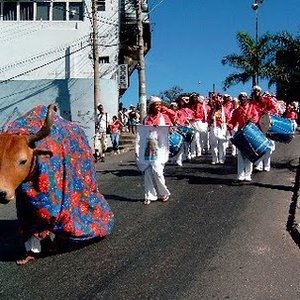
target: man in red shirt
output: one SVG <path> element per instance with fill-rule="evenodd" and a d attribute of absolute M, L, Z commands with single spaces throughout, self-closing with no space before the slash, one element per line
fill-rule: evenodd
<path fill-rule="evenodd" d="M 256 110 L 254 105 L 248 102 L 247 93 L 241 92 L 238 97 L 240 104 L 238 108 L 233 111 L 231 119 L 228 123 L 229 130 L 232 130 L 237 127 L 239 131 L 245 126 L 248 121 L 252 121 L 255 125 L 259 119 L 257 110 Z M 234 183 L 239 183 L 243 181 L 252 181 L 251 175 L 252 177 L 253 166 L 252 162 L 247 158 L 243 154 L 239 149 L 237 152 L 237 180 L 234 181 Z"/>
<path fill-rule="evenodd" d="M 205 98 L 195 93 L 193 93 L 190 97 L 190 107 L 193 111 L 194 113 L 194 117 L 192 122 L 192 126 L 195 130 L 194 147 L 194 154 L 199 157 L 206 150 L 208 141 L 208 118 L 209 108 L 207 104 L 205 102 Z M 193 148 L 193 144 L 192 147 Z"/>
<path fill-rule="evenodd" d="M 251 102 L 255 107 L 258 112 L 259 116 L 259 120 L 264 114 L 278 114 L 278 111 L 275 103 L 270 96 L 261 94 L 261 88 L 258 86 L 254 86 L 252 90 L 252 93 Z M 271 165 L 271 155 L 272 153 L 275 149 L 275 142 L 271 140 L 272 144 L 272 149 L 271 149 L 264 154 L 257 162 L 256 160 L 254 167 L 256 171 L 270 171 Z"/>

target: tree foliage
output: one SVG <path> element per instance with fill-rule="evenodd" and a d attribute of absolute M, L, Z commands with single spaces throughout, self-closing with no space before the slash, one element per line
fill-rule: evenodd
<path fill-rule="evenodd" d="M 159 97 L 165 102 L 169 103 L 173 101 L 179 97 L 177 96 L 179 96 L 183 93 L 183 89 L 181 87 L 177 86 L 174 86 L 169 89 L 162 91 L 159 93 Z"/>
<path fill-rule="evenodd" d="M 257 42 L 245 32 L 241 32 L 237 34 L 237 40 L 240 51 L 240 54 L 229 54 L 222 59 L 222 64 L 230 66 L 238 70 L 238 71 L 227 76 L 224 81 L 224 90 L 235 84 L 242 83 L 244 84 L 251 80 L 254 86 L 257 82 L 256 74 L 261 79 L 268 80 L 268 88 L 275 84 L 277 88 L 277 95 L 281 98 L 286 99 L 288 102 L 293 101 L 299 101 L 300 91 L 300 37 L 291 35 L 287 32 L 281 32 L 273 35 L 268 33 L 261 36 Z"/>
<path fill-rule="evenodd" d="M 257 42 L 246 32 L 239 32 L 236 37 L 240 52 L 239 54 L 229 54 L 222 59 L 222 64 L 238 69 L 238 72 L 233 73 L 226 77 L 224 81 L 224 88 L 225 90 L 234 85 L 240 83 L 246 84 L 250 80 L 254 86 L 258 83 L 258 78 L 263 79 L 269 79 L 269 74 L 276 64 L 274 59 L 276 51 L 276 44 L 273 38 L 273 36 L 268 33 L 261 36 Z"/>

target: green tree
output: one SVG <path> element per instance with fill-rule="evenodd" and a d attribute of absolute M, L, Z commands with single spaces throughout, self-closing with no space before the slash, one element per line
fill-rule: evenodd
<path fill-rule="evenodd" d="M 259 79 L 269 79 L 271 73 L 274 68 L 275 64 L 276 43 L 274 41 L 273 36 L 268 33 L 261 36 L 256 43 L 255 39 L 245 32 L 239 32 L 236 37 L 239 48 L 241 52 L 240 54 L 229 54 L 222 59 L 222 64 L 238 69 L 239 71 L 231 74 L 224 79 L 224 88 L 225 90 L 234 85 L 240 83 L 244 84 L 251 80 L 253 86 L 259 83 Z"/>
<path fill-rule="evenodd" d="M 277 96 L 289 102 L 294 101 L 299 101 L 300 91 L 300 37 L 298 36 L 295 37 L 290 34 L 286 32 L 282 32 L 274 35 L 273 39 L 277 45 L 276 60 L 276 64 L 271 73 L 270 84 L 276 84 L 277 88 Z"/>
<path fill-rule="evenodd" d="M 169 89 L 162 91 L 159 93 L 159 97 L 165 102 L 169 103 L 175 100 L 178 96 L 182 94 L 183 90 L 181 87 L 177 86 L 174 86 Z"/>

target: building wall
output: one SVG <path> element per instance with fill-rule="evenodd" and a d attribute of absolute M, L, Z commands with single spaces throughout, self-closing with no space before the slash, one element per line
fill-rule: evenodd
<path fill-rule="evenodd" d="M 91 38 L 91 2 L 86 2 L 86 8 L 83 21 L 0 21 L 0 40 L 1 44 L 0 67 L 0 125 L 4 125 L 5 123 L 39 104 L 47 105 L 51 103 L 56 103 L 62 116 L 68 119 L 78 122 L 84 129 L 92 145 L 94 122 L 94 105 L 93 68 Z M 112 115 L 116 114 L 118 109 L 118 80 L 117 75 L 119 44 L 119 17 L 118 10 L 119 0 L 108 0 L 106 4 L 106 11 L 98 12 L 99 48 L 99 57 L 109 57 L 109 63 L 101 64 L 100 71 L 100 102 L 104 104 L 105 109 Z"/>

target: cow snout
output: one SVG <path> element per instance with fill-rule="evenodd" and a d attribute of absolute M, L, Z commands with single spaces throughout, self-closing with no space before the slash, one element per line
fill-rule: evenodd
<path fill-rule="evenodd" d="M 3 191 L 0 191 L 0 202 L 1 204 L 5 204 L 9 203 L 9 200 L 7 198 L 7 192 Z"/>

